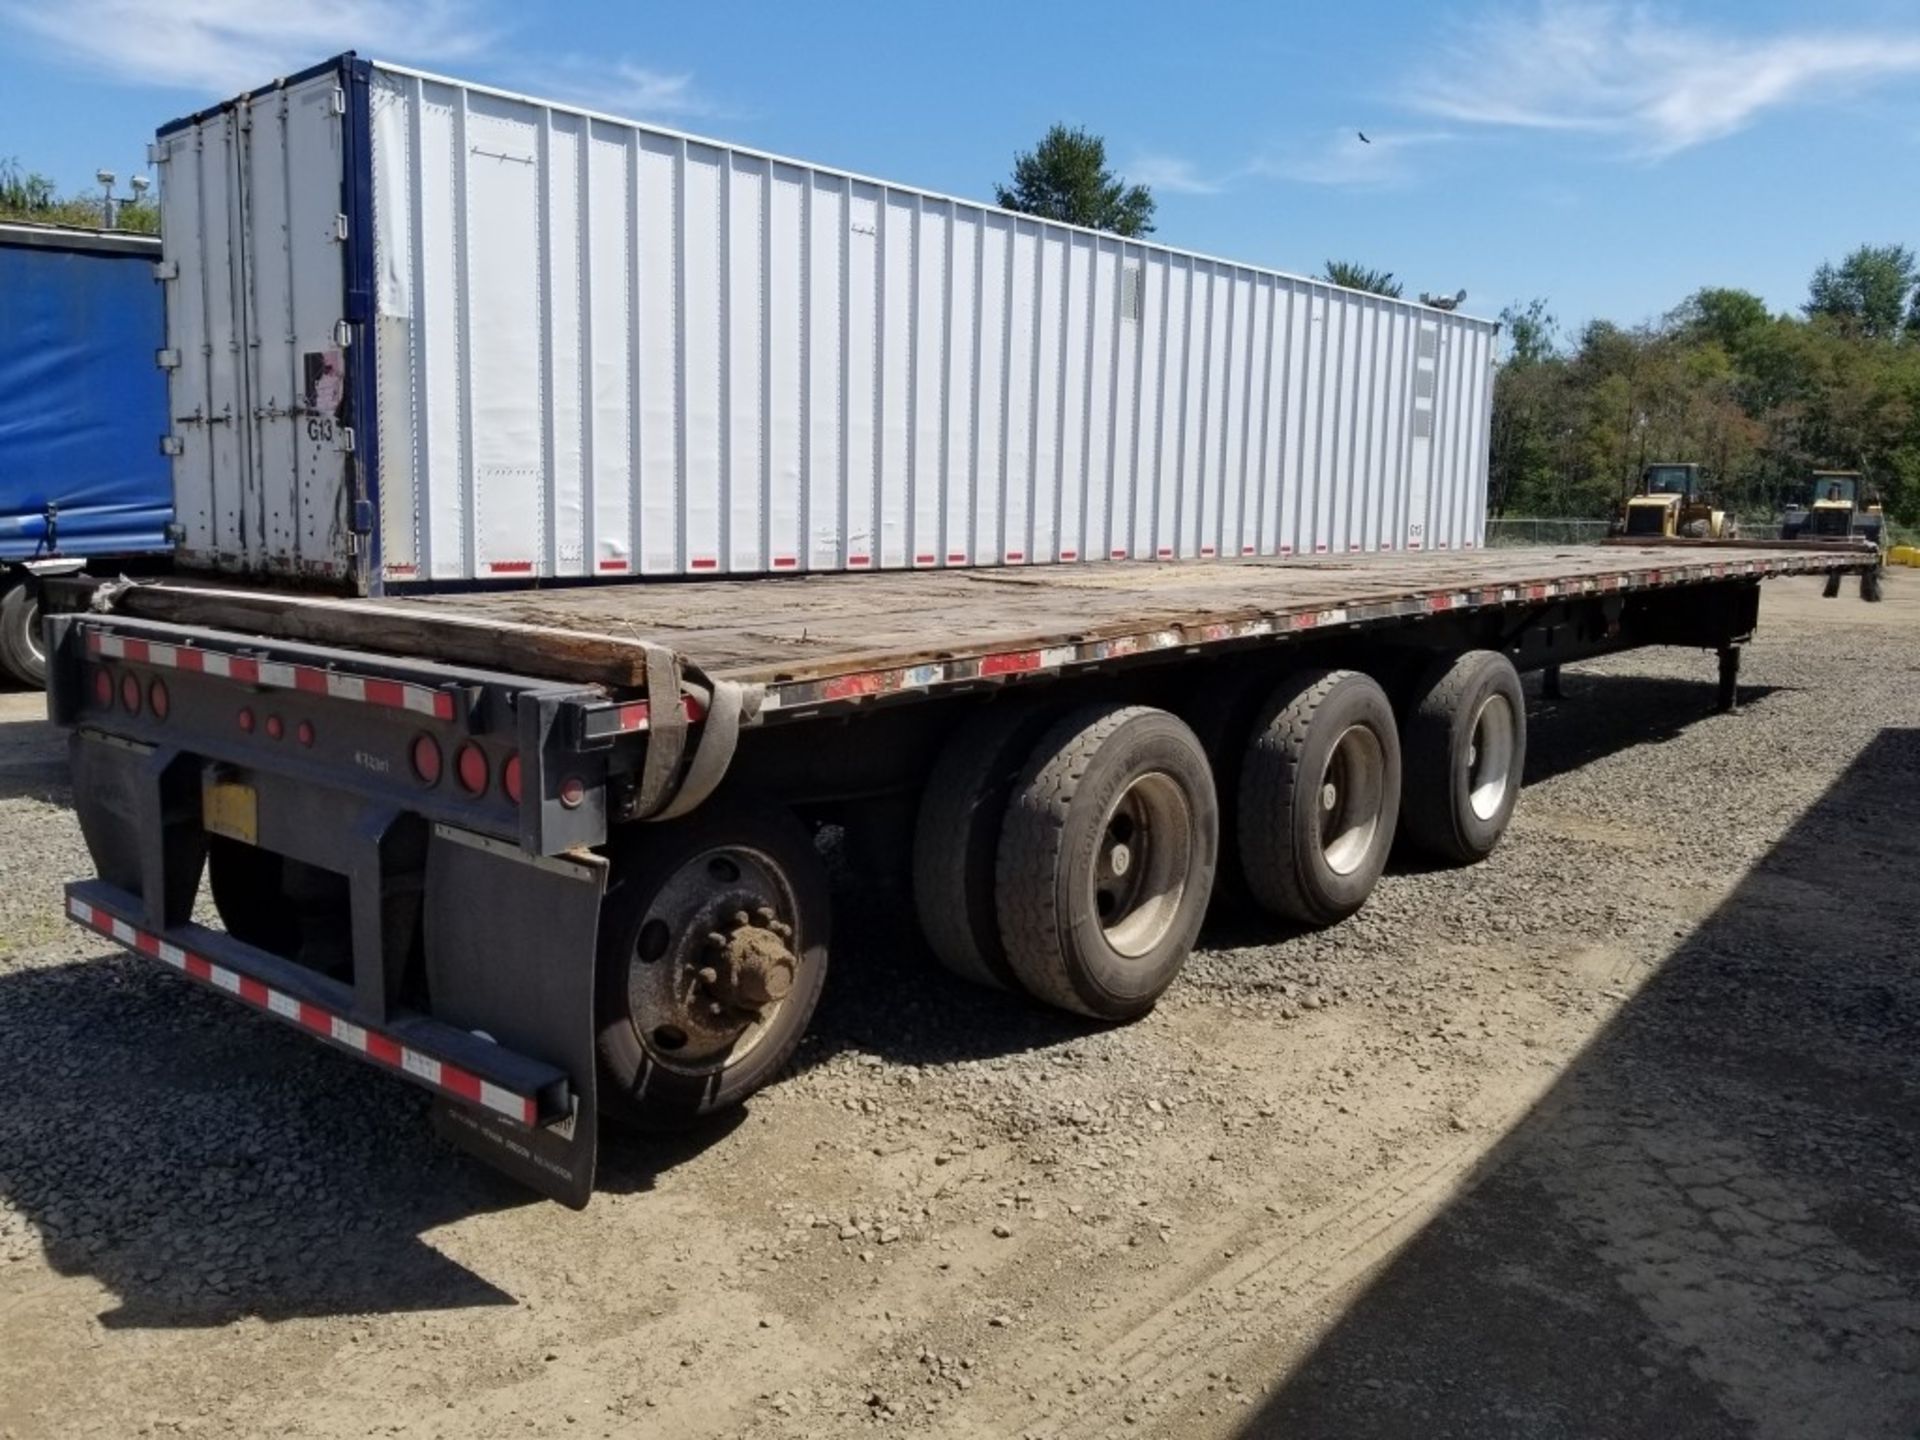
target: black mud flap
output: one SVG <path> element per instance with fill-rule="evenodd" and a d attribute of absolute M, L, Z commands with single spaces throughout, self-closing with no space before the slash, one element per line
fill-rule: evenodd
<path fill-rule="evenodd" d="M 594 1022 L 594 966 L 598 920 L 608 870 L 604 858 L 583 852 L 557 857 L 532 856 L 516 846 L 436 824 L 429 845 L 427 872 L 426 957 L 434 1018 L 488 1036 L 510 1049 L 558 1065 L 568 1073 L 572 1095 L 571 1114 L 545 1126 L 527 1127 L 443 1100 L 434 1102 L 434 1127 L 443 1138 L 573 1209 L 584 1207 L 592 1194 L 597 1156 L 596 1052 Z"/>

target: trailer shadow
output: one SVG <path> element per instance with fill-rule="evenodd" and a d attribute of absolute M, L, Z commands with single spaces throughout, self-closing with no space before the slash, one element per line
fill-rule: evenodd
<path fill-rule="evenodd" d="M 1390 1259 L 1244 1427 L 1244 1436 L 1488 1437 L 1834 1435 L 1911 1439 L 1920 1425 L 1920 977 L 1912 929 L 1920 888 L 1920 730 L 1884 730 L 1705 922 L 1688 935 L 1541 1102 L 1479 1162 L 1460 1194 Z"/>
<path fill-rule="evenodd" d="M 436 1227 L 478 1215 L 548 1202 L 432 1138 L 425 1095 L 319 1047 L 290 1043 L 279 1026 L 182 982 L 147 960 L 116 952 L 85 961 L 13 970 L 0 976 L 0 1010 L 8 1019 L 0 1057 L 0 1258 L 38 1242 L 56 1274 L 91 1277 L 116 1298 L 98 1317 L 109 1328 L 213 1328 L 247 1316 L 264 1319 L 514 1305 L 516 1297 L 432 1246 L 424 1237 Z M 649 1190 L 657 1175 L 723 1138 L 737 1121 L 723 1121 L 692 1136 L 636 1143 L 611 1131 L 604 1145 L 603 1192 Z"/>
<path fill-rule="evenodd" d="M 1706 681 L 1628 674 L 1616 674 L 1569 668 L 1562 677 L 1563 700 L 1546 700 L 1539 695 L 1540 680 L 1528 676 L 1528 748 L 1523 784 L 1532 785 L 1585 766 L 1621 750 L 1675 739 L 1693 725 L 1716 719 L 1716 686 Z M 1743 708 L 1764 705 L 1778 687 L 1742 683 L 1738 699 Z"/>

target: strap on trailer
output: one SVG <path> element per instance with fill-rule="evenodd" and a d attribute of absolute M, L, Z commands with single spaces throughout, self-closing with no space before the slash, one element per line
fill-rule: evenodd
<path fill-rule="evenodd" d="M 643 641 L 647 654 L 648 738 L 635 805 L 636 818 L 652 821 L 672 820 L 693 810 L 713 793 L 725 775 L 737 746 L 740 727 L 758 718 L 765 687 L 712 678 L 667 647 Z M 687 750 L 689 722 L 682 694 L 690 694 L 703 712 L 702 729 L 683 775 L 680 767 Z"/>

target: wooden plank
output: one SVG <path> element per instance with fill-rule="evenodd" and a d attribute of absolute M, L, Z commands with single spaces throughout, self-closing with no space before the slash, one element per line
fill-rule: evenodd
<path fill-rule="evenodd" d="M 522 623 L 491 614 L 467 613 L 455 608 L 318 598 L 302 595 L 190 587 L 171 584 L 134 584 L 117 593 L 114 610 L 134 617 L 519 674 L 627 688 L 645 683 L 645 648 L 636 641 L 594 631 Z"/>
<path fill-rule="evenodd" d="M 785 578 L 673 580 L 411 596 L 370 602 L 175 584 L 143 585 L 122 592 L 118 607 L 130 615 L 629 690 L 645 682 L 645 639 L 670 648 L 716 675 L 759 680 L 829 676 L 925 659 L 954 658 L 1267 615 L 1314 612 L 1422 596 L 1566 582 L 1602 575 L 1666 574 L 1707 563 L 1777 559 L 1781 550 L 1796 550 L 1820 569 L 1862 569 L 1871 560 L 1857 551 L 1773 543 L 1697 542 L 1688 545 L 1533 547 L 1488 551 L 1140 564 L 1093 564 L 1004 569 L 826 574 Z"/>

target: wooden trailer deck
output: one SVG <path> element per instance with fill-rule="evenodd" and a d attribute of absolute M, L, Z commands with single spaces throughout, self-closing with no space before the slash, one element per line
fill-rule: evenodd
<path fill-rule="evenodd" d="M 1875 553 L 1855 547 L 1724 542 L 1499 549 L 1445 553 L 1089 564 L 582 585 L 352 601 L 176 583 L 132 587 L 116 597 L 113 609 L 137 617 L 626 689 L 643 681 L 645 644 L 665 646 L 712 675 L 795 691 L 856 687 L 834 698 L 899 689 L 930 668 L 990 675 L 1112 659 L 1148 651 L 1492 606 L 1519 606 L 1609 591 L 1641 591 L 1784 574 L 1866 570 L 1878 563 Z"/>

